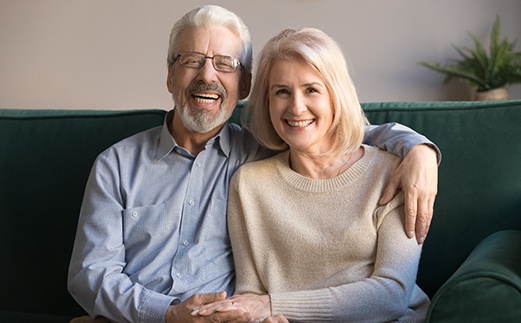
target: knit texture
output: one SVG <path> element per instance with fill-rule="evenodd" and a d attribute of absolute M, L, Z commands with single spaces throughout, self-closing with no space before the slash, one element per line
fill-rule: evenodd
<path fill-rule="evenodd" d="M 404 230 L 403 194 L 399 194 L 386 206 L 377 205 L 391 173 L 400 162 L 399 158 L 369 146 L 364 146 L 364 156 L 346 171 L 331 179 L 315 180 L 302 176 L 289 168 L 289 150 L 267 160 L 246 164 L 234 175 L 230 187 L 228 221 L 237 277 L 236 293 L 270 294 L 273 314 L 284 314 L 290 321 L 307 322 L 327 321 L 354 322 L 423 321 L 430 301 L 415 283 L 421 248 L 414 239 L 408 239 Z"/>

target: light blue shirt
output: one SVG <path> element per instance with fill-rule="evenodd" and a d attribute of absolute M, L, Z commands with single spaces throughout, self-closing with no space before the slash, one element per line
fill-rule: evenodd
<path fill-rule="evenodd" d="M 68 277 L 69 290 L 77 302 L 92 316 L 101 315 L 118 322 L 164 322 L 168 306 L 178 301 L 182 301 L 194 294 L 225 290 L 232 296 L 234 289 L 234 275 L 232 254 L 227 230 L 226 213 L 229 179 L 241 164 L 267 156 L 271 153 L 261 148 L 250 134 L 235 124 L 226 124 L 220 132 L 206 144 L 205 149 L 195 157 L 175 143 L 167 127 L 174 113 L 170 110 L 163 125 L 132 136 L 114 145 L 99 155 L 95 162 L 86 186 Z M 372 145 L 380 143 L 382 147 L 403 157 L 408 150 L 418 143 L 431 143 L 425 138 L 400 125 L 389 124 L 372 130 L 368 136 Z"/>

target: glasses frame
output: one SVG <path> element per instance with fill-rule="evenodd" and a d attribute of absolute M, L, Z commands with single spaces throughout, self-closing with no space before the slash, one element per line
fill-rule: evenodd
<path fill-rule="evenodd" d="M 212 65 L 216 71 L 227 73 L 235 73 L 242 65 L 239 59 L 226 55 L 221 55 L 207 56 L 203 53 L 190 51 L 185 51 L 177 55 L 174 60 L 174 63 L 180 59 L 184 55 L 195 55 L 200 57 L 199 64 L 196 66 L 191 66 L 183 64 L 179 61 L 181 66 L 186 68 L 199 69 L 203 67 L 207 59 L 211 59 Z M 216 63 L 215 58 L 220 59 L 230 59 L 232 63 L 231 70 L 221 69 L 223 68 Z"/>

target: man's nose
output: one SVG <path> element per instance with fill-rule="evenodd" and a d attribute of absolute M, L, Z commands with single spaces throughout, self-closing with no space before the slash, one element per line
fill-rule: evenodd
<path fill-rule="evenodd" d="M 216 82 L 217 80 L 217 75 L 218 71 L 216 71 L 213 65 L 212 59 L 207 57 L 204 64 L 200 69 L 198 74 L 199 78 L 205 82 L 205 83 L 209 83 Z"/>

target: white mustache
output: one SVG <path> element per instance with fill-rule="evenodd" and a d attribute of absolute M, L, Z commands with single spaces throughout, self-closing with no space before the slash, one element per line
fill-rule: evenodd
<path fill-rule="evenodd" d="M 186 95 L 187 97 L 191 96 L 192 93 L 200 91 L 209 91 L 207 90 L 217 91 L 221 97 L 225 98 L 227 94 L 225 88 L 219 84 L 215 83 L 193 83 L 189 85 L 189 86 L 186 90 Z"/>

